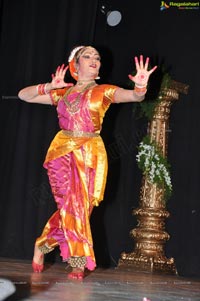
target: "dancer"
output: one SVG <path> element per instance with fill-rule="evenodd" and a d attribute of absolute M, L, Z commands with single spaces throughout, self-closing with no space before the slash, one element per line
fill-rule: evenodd
<path fill-rule="evenodd" d="M 24 88 L 19 93 L 19 98 L 27 102 L 53 105 L 57 107 L 60 130 L 51 143 L 45 159 L 44 166 L 47 170 L 49 180 L 54 198 L 57 205 L 57 210 L 49 219 L 40 237 L 36 240 L 32 265 L 34 272 L 42 272 L 44 268 L 44 255 L 59 245 L 62 259 L 70 265 L 72 270 L 68 275 L 68 279 L 83 279 L 85 269 L 94 270 L 96 265 L 90 226 L 90 217 L 94 206 L 98 206 L 103 199 L 108 168 L 106 151 L 100 133 L 104 116 L 111 103 L 132 102 L 139 102 L 144 99 L 150 74 L 155 70 L 156 66 L 148 71 L 149 57 L 143 62 L 143 56 L 135 57 L 136 68 L 137 72 L 135 76 L 129 75 L 130 80 L 135 83 L 134 90 L 121 88 L 115 85 L 105 84 L 98 85 L 95 80 L 99 78 L 99 71 L 101 64 L 100 53 L 92 46 L 78 46 L 72 50 L 68 60 L 69 66 L 62 65 L 58 67 L 50 83 L 40 84 Z M 75 85 L 65 83 L 64 78 L 68 67 L 72 77 L 77 81 Z"/>

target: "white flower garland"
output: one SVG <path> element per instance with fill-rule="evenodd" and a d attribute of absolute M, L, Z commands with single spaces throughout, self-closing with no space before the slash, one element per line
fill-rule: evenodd
<path fill-rule="evenodd" d="M 68 62 L 71 62 L 72 61 L 74 57 L 77 52 L 78 51 L 83 48 L 85 47 L 83 46 L 78 46 L 74 48 L 71 52 L 68 59 Z"/>
<path fill-rule="evenodd" d="M 172 191 L 172 185 L 169 170 L 169 165 L 167 162 L 166 158 L 162 156 L 161 152 L 159 152 L 157 147 L 156 147 L 155 143 L 150 142 L 150 141 L 149 137 L 145 137 L 143 141 L 139 144 L 139 151 L 137 155 L 136 154 L 136 159 L 138 163 L 139 168 L 142 169 L 143 173 L 148 176 L 148 178 L 150 182 L 155 184 L 156 183 L 160 185 L 164 184 L 165 192 L 166 192 L 166 196 L 168 199 Z"/>

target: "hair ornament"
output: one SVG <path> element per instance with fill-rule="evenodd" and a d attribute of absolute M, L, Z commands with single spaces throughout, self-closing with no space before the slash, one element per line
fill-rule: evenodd
<path fill-rule="evenodd" d="M 83 46 L 77 46 L 79 47 L 75 47 L 71 52 L 68 59 L 68 62 L 71 62 L 72 61 L 74 57 L 77 52 L 78 51 L 83 48 L 85 47 Z"/>

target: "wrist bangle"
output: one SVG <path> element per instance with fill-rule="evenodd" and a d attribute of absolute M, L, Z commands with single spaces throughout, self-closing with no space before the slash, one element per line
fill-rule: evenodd
<path fill-rule="evenodd" d="M 44 88 L 45 84 L 41 84 L 37 85 L 37 91 L 38 95 L 44 95 L 45 93 Z"/>
<path fill-rule="evenodd" d="M 45 94 L 49 94 L 49 90 L 47 90 L 47 85 L 50 83 L 46 83 L 44 87 L 44 92 Z"/>
<path fill-rule="evenodd" d="M 44 83 L 46 84 L 38 84 L 36 88 L 37 90 L 38 95 L 44 95 L 50 93 L 47 91 L 47 87 L 48 83 Z"/>
<path fill-rule="evenodd" d="M 146 88 L 147 87 L 147 83 L 144 85 L 136 84 L 135 82 L 135 87 L 140 88 Z"/>
<path fill-rule="evenodd" d="M 135 92 L 138 93 L 146 93 L 147 89 L 146 86 L 145 86 L 141 88 L 137 86 L 135 86 L 134 89 Z"/>

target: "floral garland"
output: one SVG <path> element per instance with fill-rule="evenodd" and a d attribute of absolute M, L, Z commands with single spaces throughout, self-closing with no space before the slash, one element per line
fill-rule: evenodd
<path fill-rule="evenodd" d="M 155 142 L 151 142 L 149 136 L 145 136 L 139 145 L 139 150 L 137 155 L 136 156 L 136 161 L 137 159 L 138 166 L 143 172 L 143 174 L 147 176 L 150 182 L 154 184 L 158 184 L 162 188 L 164 185 L 165 197 L 167 200 L 171 195 L 172 191 L 172 187 L 169 168 L 170 170 L 169 162 L 168 164 L 167 160 L 162 154 Z"/>

